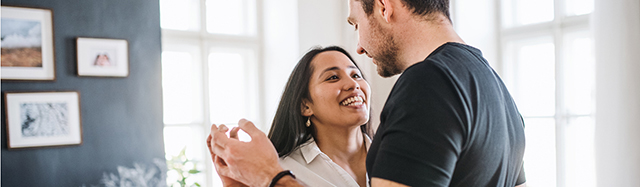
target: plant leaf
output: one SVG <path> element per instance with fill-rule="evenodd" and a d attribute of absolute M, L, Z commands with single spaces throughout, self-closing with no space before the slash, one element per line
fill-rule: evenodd
<path fill-rule="evenodd" d="M 188 171 L 190 172 L 188 173 L 192 174 L 196 174 L 201 172 L 201 171 L 194 169 Z"/>

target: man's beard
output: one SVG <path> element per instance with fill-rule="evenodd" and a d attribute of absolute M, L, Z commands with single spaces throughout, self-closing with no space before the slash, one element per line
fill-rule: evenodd
<path fill-rule="evenodd" d="M 373 38 L 381 39 L 374 42 L 379 53 L 371 58 L 376 61 L 377 71 L 379 75 L 386 78 L 402 73 L 404 69 L 400 65 L 398 58 L 398 48 L 393 37 L 389 34 L 384 32 L 383 31 L 379 24 L 372 20 L 370 23 L 371 24 L 372 34 Z"/>

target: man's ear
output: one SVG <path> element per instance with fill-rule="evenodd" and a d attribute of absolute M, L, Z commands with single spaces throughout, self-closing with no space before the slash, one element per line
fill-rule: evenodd
<path fill-rule="evenodd" d="M 303 99 L 303 101 L 301 105 L 301 111 L 302 115 L 308 117 L 313 115 L 314 113 L 310 106 L 312 106 L 312 103 L 305 99 Z"/>
<path fill-rule="evenodd" d="M 385 21 L 385 22 L 389 23 L 391 19 L 392 14 L 393 15 L 395 6 L 397 2 L 390 2 L 393 0 L 375 0 L 375 2 L 376 6 L 374 6 L 375 10 L 376 11 L 380 14 Z"/>

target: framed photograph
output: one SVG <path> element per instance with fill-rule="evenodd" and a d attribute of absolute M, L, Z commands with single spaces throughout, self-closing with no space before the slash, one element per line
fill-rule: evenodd
<path fill-rule="evenodd" d="M 79 92 L 7 92 L 5 95 L 5 106 L 7 125 L 7 144 L 9 149 L 35 147 L 51 146 L 74 145 L 78 145 L 82 143 L 81 117 L 80 115 Z"/>
<path fill-rule="evenodd" d="M 77 45 L 77 61 L 78 75 L 83 76 L 119 77 L 127 77 L 129 73 L 128 52 L 128 43 L 126 40 L 118 39 L 83 38 L 80 37 L 76 39 Z"/>
<path fill-rule="evenodd" d="M 55 80 L 54 44 L 53 35 L 52 11 L 47 9 L 28 8 L 5 6 L 1 6 L 0 26 L 1 40 L 1 69 L 1 80 Z"/>

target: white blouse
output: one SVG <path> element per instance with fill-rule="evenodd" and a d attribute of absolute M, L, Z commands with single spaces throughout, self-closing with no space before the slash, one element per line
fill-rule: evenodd
<path fill-rule="evenodd" d="M 323 187 L 327 186 L 346 187 L 359 187 L 358 183 L 342 168 L 330 159 L 330 157 L 323 153 L 319 148 L 312 137 L 310 140 L 300 146 L 289 155 L 284 157 L 280 158 L 280 165 L 286 170 L 291 170 L 298 180 L 303 182 L 307 185 L 312 186 L 318 186 Z M 365 135 L 365 146 L 368 151 L 371 141 L 369 137 Z M 367 187 L 371 186 L 367 175 Z"/>

